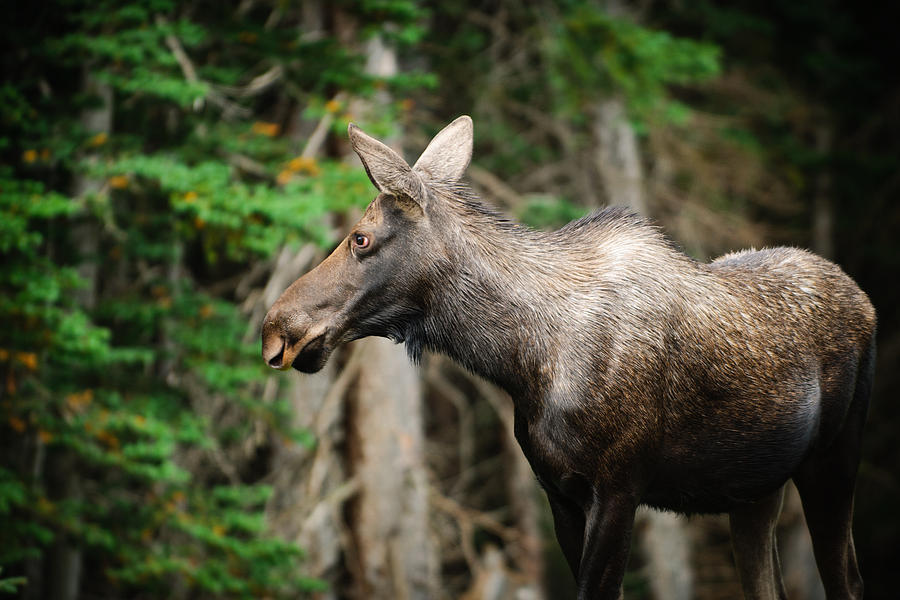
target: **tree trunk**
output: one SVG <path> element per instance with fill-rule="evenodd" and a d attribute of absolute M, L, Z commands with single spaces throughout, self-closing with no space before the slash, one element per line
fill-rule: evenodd
<path fill-rule="evenodd" d="M 648 215 L 648 208 L 645 200 L 643 171 L 636 133 L 628 120 L 623 100 L 617 97 L 612 97 L 599 102 L 595 109 L 594 136 L 597 149 L 596 162 L 608 204 L 628 206 L 640 214 Z"/>
<path fill-rule="evenodd" d="M 356 553 L 357 598 L 395 598 L 399 600 L 433 597 L 436 591 L 437 563 L 429 533 L 427 477 L 423 462 L 422 394 L 419 375 L 402 348 L 383 338 L 369 338 L 356 343 L 352 352 L 361 357 L 357 381 L 348 405 L 348 447 L 351 470 L 359 485 L 359 493 L 352 504 L 351 517 Z"/>
<path fill-rule="evenodd" d="M 44 597 L 53 600 L 75 600 L 79 594 L 83 561 L 82 548 L 77 540 L 61 535 L 54 541 L 44 565 Z M 76 299 L 83 309 L 90 311 L 96 306 L 99 271 L 98 257 L 99 233 L 96 223 L 88 217 L 77 221 L 71 227 L 72 239 L 79 255 L 78 273 L 86 285 L 76 292 Z M 45 474 L 48 496 L 54 502 L 65 500 L 74 501 L 80 500 L 83 492 L 77 466 L 77 460 L 71 450 L 61 449 L 48 454 Z M 84 93 L 99 99 L 99 106 L 82 112 L 81 123 L 86 132 L 107 136 L 111 133 L 113 112 L 113 94 L 110 86 L 97 80 L 86 65 L 81 76 Z M 104 183 L 87 177 L 79 172 L 75 174 L 72 186 L 72 196 L 76 198 L 99 191 Z M 86 160 L 95 160 L 90 155 Z"/>

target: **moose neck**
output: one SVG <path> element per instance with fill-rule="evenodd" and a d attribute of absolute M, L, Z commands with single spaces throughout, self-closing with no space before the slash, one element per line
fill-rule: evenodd
<path fill-rule="evenodd" d="M 533 231 L 506 221 L 476 203 L 460 204 L 448 218 L 453 221 L 447 251 L 449 258 L 442 266 L 422 324 L 425 347 L 447 355 L 474 372 L 499 385 L 515 397 L 535 398 L 545 392 L 551 384 L 553 369 L 558 302 L 553 302 L 552 294 L 563 280 L 559 261 L 553 257 L 552 248 L 541 241 L 547 234 Z"/>

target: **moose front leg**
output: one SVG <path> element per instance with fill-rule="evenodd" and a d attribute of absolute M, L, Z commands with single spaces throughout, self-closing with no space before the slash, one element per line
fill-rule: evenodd
<path fill-rule="evenodd" d="M 630 548 L 630 541 L 637 504 L 633 499 L 623 496 L 599 497 L 596 493 L 594 499 L 586 513 L 583 546 L 581 560 L 578 572 L 578 599 L 616 600 L 621 597 L 621 588 Z"/>

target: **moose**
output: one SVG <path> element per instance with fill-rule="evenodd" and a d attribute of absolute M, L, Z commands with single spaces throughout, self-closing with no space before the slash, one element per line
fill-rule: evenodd
<path fill-rule="evenodd" d="M 799 490 L 821 579 L 829 599 L 861 598 L 863 589 L 851 531 L 855 479 L 873 376 L 876 312 L 864 292 L 837 265 L 804 250 L 784 247 L 733 252 L 706 264 L 689 257 L 647 220 L 619 207 L 606 208 L 552 231 L 533 230 L 505 217 L 482 202 L 460 181 L 472 158 L 473 120 L 463 115 L 438 132 L 412 168 L 395 152 L 351 123 L 348 137 L 378 193 L 347 237 L 322 263 L 290 285 L 270 309 L 262 325 L 262 357 L 271 367 L 311 373 L 320 370 L 338 345 L 367 336 L 383 336 L 404 344 L 414 362 L 427 350 L 443 354 L 508 391 L 514 402 L 515 436 L 549 500 L 559 544 L 577 581 L 579 599 L 619 599 L 636 509 L 640 504 L 683 514 L 728 513 L 735 561 L 746 599 L 785 598 L 774 534 L 785 483 L 791 478 Z"/>

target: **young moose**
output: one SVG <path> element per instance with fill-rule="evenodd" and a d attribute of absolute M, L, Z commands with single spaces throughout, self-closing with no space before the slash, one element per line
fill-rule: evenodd
<path fill-rule="evenodd" d="M 622 209 L 606 209 L 550 232 L 533 231 L 497 215 L 459 183 L 472 155 L 472 119 L 463 115 L 436 136 L 413 167 L 386 146 L 351 124 L 349 138 L 379 193 L 347 237 L 325 261 L 291 285 L 269 311 L 262 328 L 262 355 L 269 365 L 310 373 L 320 370 L 337 345 L 366 336 L 383 336 L 405 343 L 414 361 L 427 349 L 447 355 L 510 392 L 515 404 L 515 435 L 550 500 L 558 540 L 578 582 L 578 598 L 619 598 L 635 511 L 639 503 L 683 514 L 729 512 L 736 561 L 746 598 L 784 598 L 774 534 L 785 482 L 793 478 L 800 492 L 827 598 L 860 598 L 863 592 L 851 532 L 854 484 L 873 373 L 875 312 L 866 295 L 837 266 L 805 251 L 787 248 L 737 252 L 702 265 L 677 250 L 654 226 Z"/>

